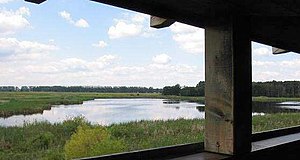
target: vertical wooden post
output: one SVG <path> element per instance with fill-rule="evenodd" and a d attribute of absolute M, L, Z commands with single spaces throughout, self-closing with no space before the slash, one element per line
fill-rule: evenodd
<path fill-rule="evenodd" d="M 225 20 L 223 18 L 217 23 L 209 24 L 205 29 L 205 98 L 206 102 L 205 113 L 205 150 L 208 151 L 227 154 L 243 154 L 251 151 L 251 118 L 252 93 L 251 88 L 252 83 L 251 52 L 251 42 L 249 38 L 249 33 L 250 27 L 247 17 L 231 17 Z"/>

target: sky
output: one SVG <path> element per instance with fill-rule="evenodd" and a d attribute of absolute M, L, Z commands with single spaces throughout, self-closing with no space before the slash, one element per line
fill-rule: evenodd
<path fill-rule="evenodd" d="M 131 86 L 162 87 L 168 85 L 194 86 L 200 81 L 204 81 L 204 30 L 177 22 L 168 28 L 160 29 L 149 28 L 149 15 L 139 13 L 85 0 L 49 0 L 39 5 L 26 2 L 22 0 L 0 0 L 0 85 L 13 85 L 17 86 L 28 85 L 58 85 L 71 86 L 75 85 L 92 86 Z M 300 80 L 300 55 L 293 53 L 278 55 L 272 55 L 270 46 L 252 42 L 253 81 L 290 80 Z"/>

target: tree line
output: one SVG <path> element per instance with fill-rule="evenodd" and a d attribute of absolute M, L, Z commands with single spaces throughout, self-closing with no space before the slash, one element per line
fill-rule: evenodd
<path fill-rule="evenodd" d="M 300 97 L 300 81 L 269 81 L 267 82 L 252 82 L 252 95 L 255 96 L 279 97 Z M 200 81 L 195 87 L 188 87 L 184 86 L 182 87 L 178 84 L 177 84 L 173 86 L 167 86 L 163 88 L 162 93 L 164 95 L 171 95 L 192 96 L 204 96 L 205 94 L 205 83 L 204 81 Z"/>
<path fill-rule="evenodd" d="M 132 87 L 120 86 L 116 87 L 106 86 L 24 86 L 20 87 L 12 86 L 0 86 L 0 92 L 14 92 L 18 91 L 23 92 L 31 92 L 29 91 L 36 92 L 88 92 L 111 93 L 161 93 L 164 95 L 199 96 L 205 96 L 205 81 L 201 81 L 194 87 L 181 86 L 178 84 L 171 86 L 166 86 L 162 88 L 164 89 L 149 87 L 150 88 L 144 87 Z M 267 82 L 252 82 L 252 95 L 255 96 L 280 97 L 300 97 L 300 81 L 269 81 Z"/>
<path fill-rule="evenodd" d="M 12 86 L 0 86 L 0 91 L 5 92 L 18 92 L 16 91 L 23 92 L 90 92 L 109 93 L 161 93 L 162 89 L 150 87 L 149 88 L 145 87 L 135 87 L 117 86 L 113 87 L 109 86 L 24 86 L 20 87 Z"/>

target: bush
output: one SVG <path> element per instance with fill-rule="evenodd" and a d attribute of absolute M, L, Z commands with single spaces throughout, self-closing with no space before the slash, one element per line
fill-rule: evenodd
<path fill-rule="evenodd" d="M 98 126 L 94 127 L 89 126 L 85 125 L 82 125 L 77 128 L 77 132 L 73 134 L 70 139 L 64 146 L 65 156 L 66 159 L 78 158 L 83 157 L 96 156 L 114 153 L 125 151 L 125 143 L 121 140 L 114 139 L 107 130 L 103 127 Z"/>
<path fill-rule="evenodd" d="M 48 149 L 49 147 L 54 141 L 55 136 L 50 132 L 44 132 L 46 133 L 41 133 L 35 137 L 31 143 L 32 143 L 32 145 L 39 149 Z"/>

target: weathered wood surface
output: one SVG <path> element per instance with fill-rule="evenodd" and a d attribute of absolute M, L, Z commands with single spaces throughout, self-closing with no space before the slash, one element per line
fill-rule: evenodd
<path fill-rule="evenodd" d="M 151 16 L 150 21 L 150 27 L 157 28 L 159 29 L 160 28 L 168 27 L 174 23 L 175 23 L 175 21 L 171 19 L 167 19 L 159 17 L 153 16 Z"/>
<path fill-rule="evenodd" d="M 47 0 L 25 0 L 25 1 L 39 4 L 46 1 Z"/>
<path fill-rule="evenodd" d="M 290 51 L 287 50 L 274 47 L 272 47 L 272 53 L 275 54 L 282 54 L 290 52 Z"/>
<path fill-rule="evenodd" d="M 249 27 L 247 17 L 240 18 L 229 18 L 228 20 L 217 23 L 213 23 L 205 29 L 205 79 L 206 83 L 205 90 L 205 114 L 205 150 L 208 151 L 229 154 L 239 154 L 251 151 L 251 66 L 251 43 L 249 37 Z"/>

